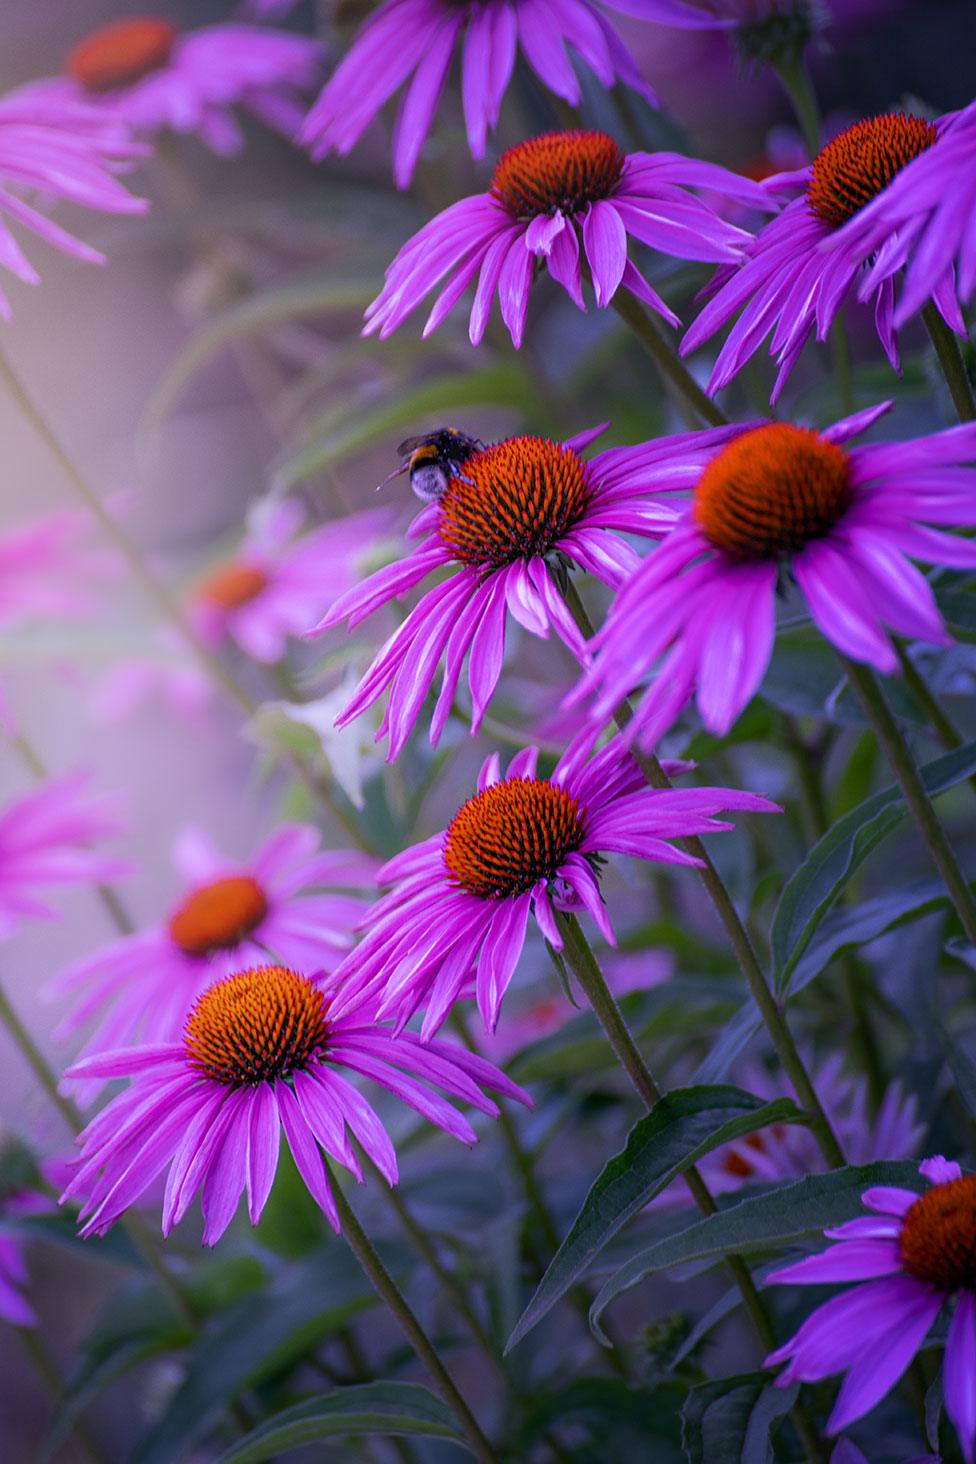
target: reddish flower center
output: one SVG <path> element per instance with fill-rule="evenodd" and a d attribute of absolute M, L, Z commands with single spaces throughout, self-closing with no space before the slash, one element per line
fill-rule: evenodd
<path fill-rule="evenodd" d="M 452 477 L 440 502 L 438 537 L 456 560 L 469 565 L 498 569 L 519 559 L 546 555 L 584 514 L 592 492 L 589 470 L 574 450 L 539 437 L 522 436 L 501 441 L 473 454 L 462 466 L 459 476 Z"/>
<path fill-rule="evenodd" d="M 902 1261 L 909 1274 L 947 1290 L 976 1287 L 976 1176 L 965 1177 L 932 1187 L 911 1205 L 904 1219 L 899 1240 Z"/>
<path fill-rule="evenodd" d="M 191 1064 L 209 1078 L 231 1086 L 252 1085 L 286 1076 L 306 1067 L 324 1052 L 329 1034 L 326 997 L 310 979 L 278 965 L 243 970 L 214 984 L 197 999 L 185 1023 L 184 1044 Z"/>
<path fill-rule="evenodd" d="M 87 92 L 100 93 L 133 84 L 168 63 L 177 35 L 175 28 L 165 19 L 150 17 L 139 17 L 121 20 L 98 29 L 75 46 L 67 60 L 66 70 Z"/>
<path fill-rule="evenodd" d="M 490 786 L 463 805 L 448 827 L 444 856 L 452 880 L 464 890 L 487 900 L 524 894 L 540 880 L 550 881 L 568 855 L 579 849 L 585 833 L 585 814 L 577 800 L 561 787 L 544 779 L 515 778 Z"/>
<path fill-rule="evenodd" d="M 228 611 L 236 609 L 250 602 L 265 589 L 268 583 L 268 576 L 259 567 L 246 563 L 232 563 L 217 570 L 201 582 L 196 591 L 197 597 Z"/>
<path fill-rule="evenodd" d="M 251 876 L 242 875 L 224 878 L 199 888 L 190 895 L 170 918 L 168 927 L 171 938 L 186 954 L 202 957 L 233 948 L 254 931 L 267 914 L 268 904 L 264 891 Z"/>
<path fill-rule="evenodd" d="M 851 501 L 848 459 L 842 448 L 808 429 L 785 424 L 769 424 L 740 435 L 707 465 L 694 491 L 693 518 L 712 546 L 741 561 L 765 561 L 800 551 L 813 540 L 826 535 L 845 513 Z"/>
<path fill-rule="evenodd" d="M 937 131 L 933 124 L 904 113 L 882 115 L 856 123 L 842 132 L 818 153 L 812 165 L 812 176 L 807 187 L 808 202 L 816 214 L 832 228 L 842 225 L 886 188 L 899 171 L 937 141 Z"/>
<path fill-rule="evenodd" d="M 620 179 L 625 157 L 613 138 L 600 131 L 569 130 L 552 132 L 522 142 L 506 150 L 499 159 L 492 178 L 491 193 L 517 217 L 528 218 L 560 211 L 565 214 L 577 213 L 589 204 L 610 197 Z"/>

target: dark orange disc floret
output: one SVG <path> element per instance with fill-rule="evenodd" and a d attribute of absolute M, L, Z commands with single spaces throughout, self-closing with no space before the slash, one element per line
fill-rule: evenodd
<path fill-rule="evenodd" d="M 551 132 L 516 144 L 501 155 L 492 178 L 491 192 L 517 218 L 526 218 L 560 212 L 571 214 L 612 195 L 621 177 L 625 156 L 612 137 L 600 131 L 571 130 Z"/>
<path fill-rule="evenodd" d="M 844 130 L 818 153 L 812 165 L 812 176 L 807 188 L 807 199 L 814 212 L 832 228 L 842 225 L 885 189 L 899 171 L 937 141 L 937 131 L 933 124 L 904 113 L 880 115 L 857 123 Z"/>
<path fill-rule="evenodd" d="M 452 477 L 440 502 L 438 536 L 455 559 L 470 565 L 498 569 L 519 559 L 545 555 L 585 512 L 592 490 L 589 469 L 574 450 L 544 438 L 523 436 L 501 441 L 473 454 L 463 465 L 458 476 Z"/>
<path fill-rule="evenodd" d="M 255 930 L 267 914 L 268 905 L 264 890 L 251 876 L 242 875 L 224 878 L 195 890 L 170 918 L 168 927 L 171 938 L 186 954 L 203 957 L 222 950 L 231 949 Z"/>
<path fill-rule="evenodd" d="M 250 602 L 265 589 L 268 583 L 268 576 L 257 566 L 244 563 L 232 563 L 217 570 L 198 585 L 196 591 L 197 598 L 218 606 L 225 610 L 234 610 Z"/>
<path fill-rule="evenodd" d="M 976 1287 L 976 1176 L 966 1176 L 932 1187 L 912 1204 L 904 1218 L 899 1241 L 902 1262 L 908 1272 L 917 1278 L 948 1290 Z"/>
<path fill-rule="evenodd" d="M 527 893 L 539 880 L 551 881 L 567 856 L 579 849 L 585 834 L 585 814 L 578 801 L 561 787 L 545 779 L 515 778 L 490 786 L 463 805 L 448 827 L 444 854 L 446 866 L 454 882 L 469 893 L 490 900 Z"/>
<path fill-rule="evenodd" d="M 326 997 L 310 979 L 278 965 L 243 970 L 214 984 L 197 999 L 186 1021 L 183 1038 L 190 1063 L 210 1079 L 233 1086 L 252 1085 L 289 1075 L 308 1066 L 324 1053 L 329 1034 Z"/>
<path fill-rule="evenodd" d="M 800 551 L 811 541 L 827 534 L 848 509 L 851 499 L 848 459 L 842 448 L 809 429 L 779 423 L 766 425 L 743 434 L 728 445 L 706 467 L 694 491 L 693 518 L 703 534 L 714 547 L 741 561 L 765 561 Z"/>
<path fill-rule="evenodd" d="M 177 36 L 175 28 L 165 19 L 150 17 L 133 17 L 109 24 L 95 31 L 75 46 L 68 58 L 66 70 L 87 92 L 100 93 L 130 85 L 165 65 L 169 58 Z"/>

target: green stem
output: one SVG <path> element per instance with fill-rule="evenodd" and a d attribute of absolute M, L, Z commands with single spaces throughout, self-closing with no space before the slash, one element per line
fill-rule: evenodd
<path fill-rule="evenodd" d="M 258 713 L 258 704 L 227 670 L 221 660 L 199 636 L 187 621 L 166 587 L 151 570 L 137 547 L 110 513 L 68 453 L 4 353 L 0 350 L 0 375 L 14 400 L 58 464 L 75 491 L 162 617 L 172 625 L 191 649 L 206 672 L 249 721 Z M 298 754 L 287 754 L 287 760 L 296 774 L 356 843 L 369 852 L 368 842 L 359 828 L 336 800 L 327 782 Z"/>
<path fill-rule="evenodd" d="M 556 919 L 564 942 L 562 954 L 593 1009 L 620 1063 L 645 1106 L 650 1111 L 663 1097 L 631 1033 L 576 917 L 568 912 L 557 912 Z M 747 1266 L 740 1256 L 728 1255 L 725 1259 L 764 1348 L 769 1351 L 776 1347 L 776 1336 L 771 1317 Z M 682 1176 L 699 1210 L 706 1216 L 717 1212 L 716 1202 L 697 1168 L 691 1165 Z M 825 1459 L 823 1446 L 802 1414 L 802 1424 L 797 1420 L 811 1459 Z"/>
<path fill-rule="evenodd" d="M 960 421 L 967 422 L 976 420 L 976 402 L 957 337 L 945 323 L 935 306 L 930 301 L 922 308 L 921 315 L 929 335 Z"/>
<path fill-rule="evenodd" d="M 425 1366 L 447 1405 L 454 1414 L 476 1458 L 484 1464 L 499 1464 L 498 1456 L 481 1429 L 416 1316 L 385 1266 L 359 1222 L 340 1184 L 329 1166 L 333 1192 L 343 1235 L 371 1283 L 400 1326 L 416 1354 Z"/>
<path fill-rule="evenodd" d="M 490 1369 L 495 1372 L 507 1390 L 509 1384 L 507 1375 L 494 1344 L 457 1277 L 442 1261 L 433 1242 L 414 1216 L 398 1188 L 387 1183 L 372 1160 L 365 1156 L 366 1167 L 386 1199 L 411 1243 L 440 1284 L 488 1362 Z"/>
<path fill-rule="evenodd" d="M 818 101 L 804 60 L 800 57 L 792 61 L 780 60 L 773 67 L 789 99 L 802 133 L 810 158 L 814 158 L 821 148 L 822 122 Z"/>
<path fill-rule="evenodd" d="M 64 1383 L 57 1366 L 38 1331 L 34 1327 L 16 1326 L 15 1330 L 36 1371 L 46 1385 L 55 1403 L 60 1404 L 64 1397 Z M 76 1417 L 72 1424 L 72 1431 L 86 1457 L 94 1464 L 109 1464 L 108 1457 L 94 1438 L 83 1418 Z"/>
<path fill-rule="evenodd" d="M 896 640 L 895 647 L 906 686 L 925 714 L 938 738 L 947 750 L 954 750 L 963 745 L 963 738 L 934 695 L 913 661 L 903 643 Z"/>
<path fill-rule="evenodd" d="M 616 291 L 611 302 L 613 308 L 634 334 L 665 380 L 705 423 L 711 426 L 728 426 L 728 419 L 711 397 L 702 389 L 665 338 L 651 315 L 640 300 L 621 287 Z M 691 420 L 690 425 L 694 427 L 697 423 Z"/>
<path fill-rule="evenodd" d="M 697 872 L 722 924 L 739 966 L 798 1100 L 812 1115 L 811 1129 L 829 1168 L 845 1165 L 845 1156 L 818 1096 L 787 1024 L 783 1009 L 770 988 L 745 926 L 702 840 L 695 835 L 673 840 L 676 846 L 699 861 Z M 636 745 L 630 750 L 650 786 L 660 789 L 671 789 L 672 785 L 656 756 L 641 752 Z M 564 591 L 567 604 L 582 634 L 589 640 L 595 632 L 576 589 L 570 580 Z M 615 711 L 614 720 L 622 731 L 634 714 L 626 699 Z"/>
<path fill-rule="evenodd" d="M 922 781 L 912 752 L 871 669 L 838 653 L 852 688 L 885 754 L 904 796 L 919 833 L 943 881 L 969 941 L 976 945 L 976 901 Z"/>

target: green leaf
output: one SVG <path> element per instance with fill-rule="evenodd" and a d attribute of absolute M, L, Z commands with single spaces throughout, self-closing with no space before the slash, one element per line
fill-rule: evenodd
<path fill-rule="evenodd" d="M 154 431 L 166 417 L 193 376 L 219 351 L 245 337 L 294 319 L 302 319 L 342 312 L 361 313 L 376 291 L 376 282 L 359 278 L 344 279 L 318 273 L 313 276 L 278 284 L 274 288 L 252 296 L 221 313 L 194 336 L 160 382 L 151 398 L 144 417 L 143 430 Z"/>
<path fill-rule="evenodd" d="M 675 1178 L 713 1148 L 773 1123 L 806 1122 L 806 1116 L 789 1098 L 767 1102 L 729 1084 L 675 1090 L 661 1099 L 632 1129 L 623 1152 L 611 1159 L 591 1188 L 580 1211 L 508 1341 L 506 1352 L 521 1341 L 589 1267 L 595 1257 L 626 1221 Z"/>
<path fill-rule="evenodd" d="M 682 1440 L 688 1464 L 770 1464 L 772 1457 L 771 1429 L 790 1408 L 799 1390 L 798 1384 L 786 1390 L 772 1386 L 767 1375 L 758 1373 L 730 1377 L 702 1384 L 690 1390 L 682 1412 Z"/>
<path fill-rule="evenodd" d="M 654 1272 L 693 1262 L 718 1259 L 728 1254 L 750 1255 L 794 1244 L 829 1227 L 865 1213 L 860 1198 L 863 1191 L 877 1185 L 893 1185 L 915 1190 L 922 1188 L 917 1165 L 910 1161 L 884 1161 L 862 1166 L 850 1166 L 787 1183 L 726 1205 L 715 1214 L 693 1223 L 678 1233 L 657 1242 L 635 1256 L 604 1284 L 594 1301 L 590 1313 L 591 1326 L 598 1331 L 599 1318 L 612 1300 Z"/>
<path fill-rule="evenodd" d="M 243 1391 L 294 1365 L 307 1351 L 366 1308 L 376 1304 L 376 1296 L 358 1269 L 349 1267 L 343 1245 L 335 1243 L 307 1261 L 295 1263 L 269 1287 L 220 1312 L 203 1330 L 188 1358 L 185 1378 L 163 1417 L 142 1441 L 137 1452 L 140 1464 L 172 1464 L 211 1426 L 225 1407 Z"/>
<path fill-rule="evenodd" d="M 940 610 L 947 624 L 957 638 L 971 641 L 976 640 L 976 595 L 971 591 L 955 588 L 936 589 L 936 599 Z"/>
<path fill-rule="evenodd" d="M 347 1387 L 304 1401 L 266 1420 L 220 1456 L 216 1464 L 257 1464 L 276 1455 L 322 1439 L 364 1434 L 407 1435 L 446 1438 L 462 1442 L 463 1438 L 446 1406 L 426 1388 L 413 1384 L 382 1381 Z"/>
<path fill-rule="evenodd" d="M 599 1445 L 595 1457 L 599 1460 L 640 1458 L 663 1464 L 680 1461 L 678 1418 L 684 1392 L 680 1385 L 668 1382 L 651 1387 L 635 1387 L 616 1377 L 581 1377 L 558 1391 L 527 1396 L 526 1410 L 513 1451 L 514 1459 L 525 1460 L 550 1428 L 570 1422 L 577 1428 L 582 1428 Z M 572 1448 L 573 1459 L 594 1457 L 581 1444 Z"/>
<path fill-rule="evenodd" d="M 412 391 L 398 390 L 394 396 L 369 412 L 359 407 L 354 413 L 345 404 L 330 409 L 309 426 L 307 443 L 272 464 L 272 480 L 280 492 L 330 467 L 388 435 L 449 412 L 483 406 L 504 406 L 527 411 L 535 404 L 535 392 L 522 366 L 508 362 L 467 372 L 457 371 L 426 381 Z"/>
<path fill-rule="evenodd" d="M 881 841 L 895 828 L 907 811 L 900 790 L 893 785 L 870 797 L 833 825 L 817 843 L 786 885 L 774 916 L 772 936 L 774 984 L 780 994 L 789 990 L 792 973 L 827 913 L 851 878 Z M 969 743 L 929 763 L 920 770 L 926 790 L 932 796 L 954 786 L 976 772 L 976 743 Z"/>
<path fill-rule="evenodd" d="M 827 915 L 795 967 L 789 983 L 790 994 L 802 989 L 818 976 L 829 963 L 839 955 L 871 941 L 891 930 L 948 906 L 948 898 L 944 885 L 938 880 L 916 880 L 901 888 L 858 905 L 832 911 Z"/>

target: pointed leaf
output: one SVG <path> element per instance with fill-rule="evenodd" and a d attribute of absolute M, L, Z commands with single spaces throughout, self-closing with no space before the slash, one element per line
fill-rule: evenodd
<path fill-rule="evenodd" d="M 511 1349 L 539 1322 L 591 1264 L 594 1258 L 626 1221 L 674 1179 L 712 1149 L 772 1123 L 806 1122 L 806 1117 L 790 1098 L 767 1102 L 729 1084 L 676 1090 L 662 1098 L 630 1132 L 624 1151 L 611 1159 L 591 1188 L 580 1211 L 508 1341 L 506 1351 Z"/>
<path fill-rule="evenodd" d="M 696 1221 L 683 1230 L 653 1244 L 625 1264 L 603 1285 L 590 1310 L 591 1325 L 597 1330 L 602 1313 L 613 1299 L 654 1272 L 691 1262 L 718 1259 L 730 1253 L 748 1255 L 788 1246 L 866 1212 L 861 1203 L 862 1191 L 877 1185 L 898 1186 L 919 1191 L 924 1187 L 914 1161 L 886 1161 L 860 1166 L 847 1166 L 829 1173 L 783 1183 L 758 1195 L 753 1194 L 725 1206 L 714 1215 Z"/>
<path fill-rule="evenodd" d="M 257 1464 L 276 1455 L 319 1440 L 365 1434 L 406 1435 L 447 1438 L 463 1443 L 463 1439 L 446 1405 L 425 1388 L 415 1384 L 381 1381 L 342 1388 L 295 1405 L 266 1420 L 219 1457 L 216 1464 Z"/>
<path fill-rule="evenodd" d="M 772 1386 L 767 1375 L 759 1373 L 729 1377 L 701 1384 L 690 1391 L 682 1411 L 682 1440 L 688 1464 L 769 1464 L 773 1457 L 771 1437 L 772 1426 L 789 1410 L 799 1390 L 798 1384 L 786 1390 Z"/>

